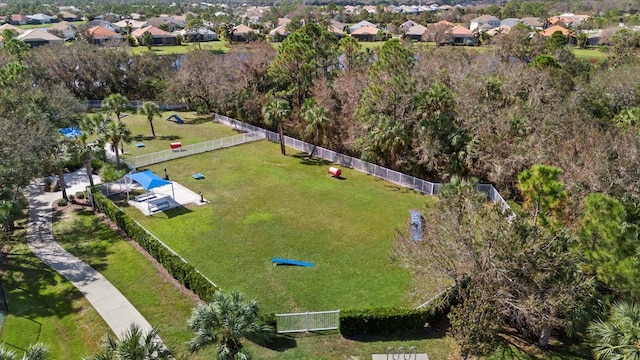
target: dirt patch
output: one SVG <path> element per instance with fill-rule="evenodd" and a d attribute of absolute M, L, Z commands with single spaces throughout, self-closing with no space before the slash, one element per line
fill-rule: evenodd
<path fill-rule="evenodd" d="M 169 283 L 179 290 L 181 294 L 185 295 L 194 302 L 194 304 L 204 303 L 194 292 L 188 289 L 170 275 L 165 268 L 135 241 L 129 237 L 109 218 L 104 213 L 94 212 L 94 215 L 104 223 L 111 229 L 116 232 L 127 241 L 139 252 L 152 263 L 158 273 L 165 282 Z M 69 202 L 66 206 L 59 206 L 54 202 L 53 206 L 54 210 L 59 213 L 61 217 L 70 216 L 74 210 L 91 210 L 87 201 L 75 201 L 74 203 Z"/>

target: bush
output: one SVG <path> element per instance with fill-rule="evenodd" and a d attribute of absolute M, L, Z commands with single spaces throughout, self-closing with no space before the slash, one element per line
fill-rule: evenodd
<path fill-rule="evenodd" d="M 85 197 L 85 193 L 83 192 L 76 192 L 75 197 L 80 200 L 84 199 Z"/>
<path fill-rule="evenodd" d="M 66 199 L 62 198 L 62 199 L 57 200 L 57 205 L 60 206 L 65 206 L 69 203 L 68 202 Z"/>
<path fill-rule="evenodd" d="M 207 301 L 211 299 L 213 294 L 219 289 L 212 284 L 190 264 L 185 262 L 177 255 L 158 241 L 140 226 L 112 202 L 103 195 L 98 190 L 92 190 L 94 203 L 97 209 L 102 212 L 115 222 L 117 226 L 133 239 L 153 257 L 179 282 L 199 296 L 202 300 Z"/>
<path fill-rule="evenodd" d="M 129 171 L 129 170 L 124 163 L 121 163 L 123 169 L 119 170 L 116 169 L 116 165 L 106 161 L 100 170 L 99 174 L 103 182 L 113 182 L 118 180 L 125 176 Z"/>

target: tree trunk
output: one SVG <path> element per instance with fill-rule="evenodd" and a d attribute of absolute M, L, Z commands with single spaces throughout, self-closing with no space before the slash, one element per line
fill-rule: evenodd
<path fill-rule="evenodd" d="M 278 130 L 280 143 L 281 151 L 282 155 L 286 155 L 285 144 L 283 132 L 283 127 L 281 122 L 279 122 L 278 125 Z"/>
<path fill-rule="evenodd" d="M 91 159 L 89 159 L 89 160 L 85 162 L 85 167 L 89 180 L 90 186 L 93 187 L 94 185 L 93 179 L 92 176 L 92 170 Z"/>
<path fill-rule="evenodd" d="M 120 164 L 120 159 L 119 150 L 117 146 L 115 146 L 114 149 L 116 160 L 117 170 L 119 170 L 121 169 Z"/>
<path fill-rule="evenodd" d="M 66 184 L 64 178 L 64 174 L 62 169 L 59 169 L 58 172 L 58 184 L 62 192 L 62 195 L 63 199 L 68 200 L 68 198 L 66 190 Z"/>
<path fill-rule="evenodd" d="M 545 325 L 542 330 L 541 333 L 538 344 L 541 349 L 547 349 L 549 345 L 549 341 L 551 336 L 552 331 L 552 327 L 549 325 Z"/>
<path fill-rule="evenodd" d="M 152 133 L 152 137 L 154 137 L 155 139 L 156 136 L 152 120 L 150 119 L 149 121 Z"/>

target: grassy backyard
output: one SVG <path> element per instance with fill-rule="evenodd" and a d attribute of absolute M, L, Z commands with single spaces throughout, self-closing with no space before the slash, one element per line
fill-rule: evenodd
<path fill-rule="evenodd" d="M 200 49 L 223 53 L 228 52 L 230 48 L 226 41 L 211 41 L 213 42 L 191 43 L 183 43 L 182 45 L 162 46 L 153 46 L 150 51 L 146 46 L 141 46 L 131 47 L 131 53 L 135 55 L 141 54 L 145 52 L 152 51 L 158 55 L 182 55 L 192 50 L 196 50 Z"/>
<path fill-rule="evenodd" d="M 54 359 L 79 359 L 94 352 L 100 347 L 102 336 L 110 330 L 99 315 L 77 289 L 63 277 L 44 264 L 30 252 L 26 244 L 26 230 L 20 229 L 12 237 L 10 242 L 14 244 L 6 264 L 1 267 L 1 281 L 6 294 L 9 313 L 0 333 L 0 342 L 7 348 L 15 351 L 22 357 L 22 351 L 35 342 L 45 343 L 50 349 Z"/>
<path fill-rule="evenodd" d="M 282 312 L 345 309 L 353 307 L 411 305 L 407 295 L 411 281 L 411 274 L 393 263 L 390 256 L 391 245 L 397 229 L 404 228 L 411 209 L 422 208 L 431 198 L 349 169 L 343 169 L 344 181 L 327 176 L 328 163 L 308 160 L 301 153 L 282 157 L 277 145 L 266 140 L 210 153 L 193 156 L 149 167 L 158 174 L 166 166 L 173 179 L 196 192 L 201 191 L 210 202 L 207 206 L 188 206 L 147 217 L 131 206 L 124 210 L 177 251 L 224 289 L 238 289 L 259 301 L 267 312 Z M 271 257 L 280 257 L 315 262 L 314 268 L 286 267 L 273 267 Z M 207 179 L 195 180 L 190 176 L 197 172 L 203 173 Z"/>
<path fill-rule="evenodd" d="M 238 133 L 226 126 L 214 123 L 209 116 L 203 115 L 198 115 L 193 112 L 185 112 L 167 111 L 156 117 L 153 122 L 156 135 L 156 139 L 151 136 L 151 128 L 145 115 L 130 114 L 122 119 L 127 125 L 131 131 L 133 140 L 130 144 L 125 145 L 125 153 L 124 158 L 170 149 L 169 143 L 174 142 L 181 142 L 183 146 L 210 140 L 232 136 Z M 176 114 L 186 122 L 183 124 L 178 124 L 174 121 L 167 121 L 166 119 L 173 114 Z M 135 143 L 142 143 L 145 147 L 136 147 Z"/>

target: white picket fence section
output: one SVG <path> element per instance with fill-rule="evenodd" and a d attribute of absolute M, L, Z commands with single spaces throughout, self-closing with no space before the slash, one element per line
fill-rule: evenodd
<path fill-rule="evenodd" d="M 171 150 L 171 149 L 153 153 L 141 155 L 126 159 L 127 163 L 136 168 L 142 167 L 192 155 L 229 147 L 260 140 L 265 138 L 264 133 L 260 132 L 250 132 L 219 139 L 183 146 L 177 150 Z"/>
<path fill-rule="evenodd" d="M 336 330 L 339 326 L 340 310 L 334 310 L 332 311 L 309 312 L 299 313 L 276 314 L 277 332 L 280 333 L 305 332 L 327 330 Z"/>

